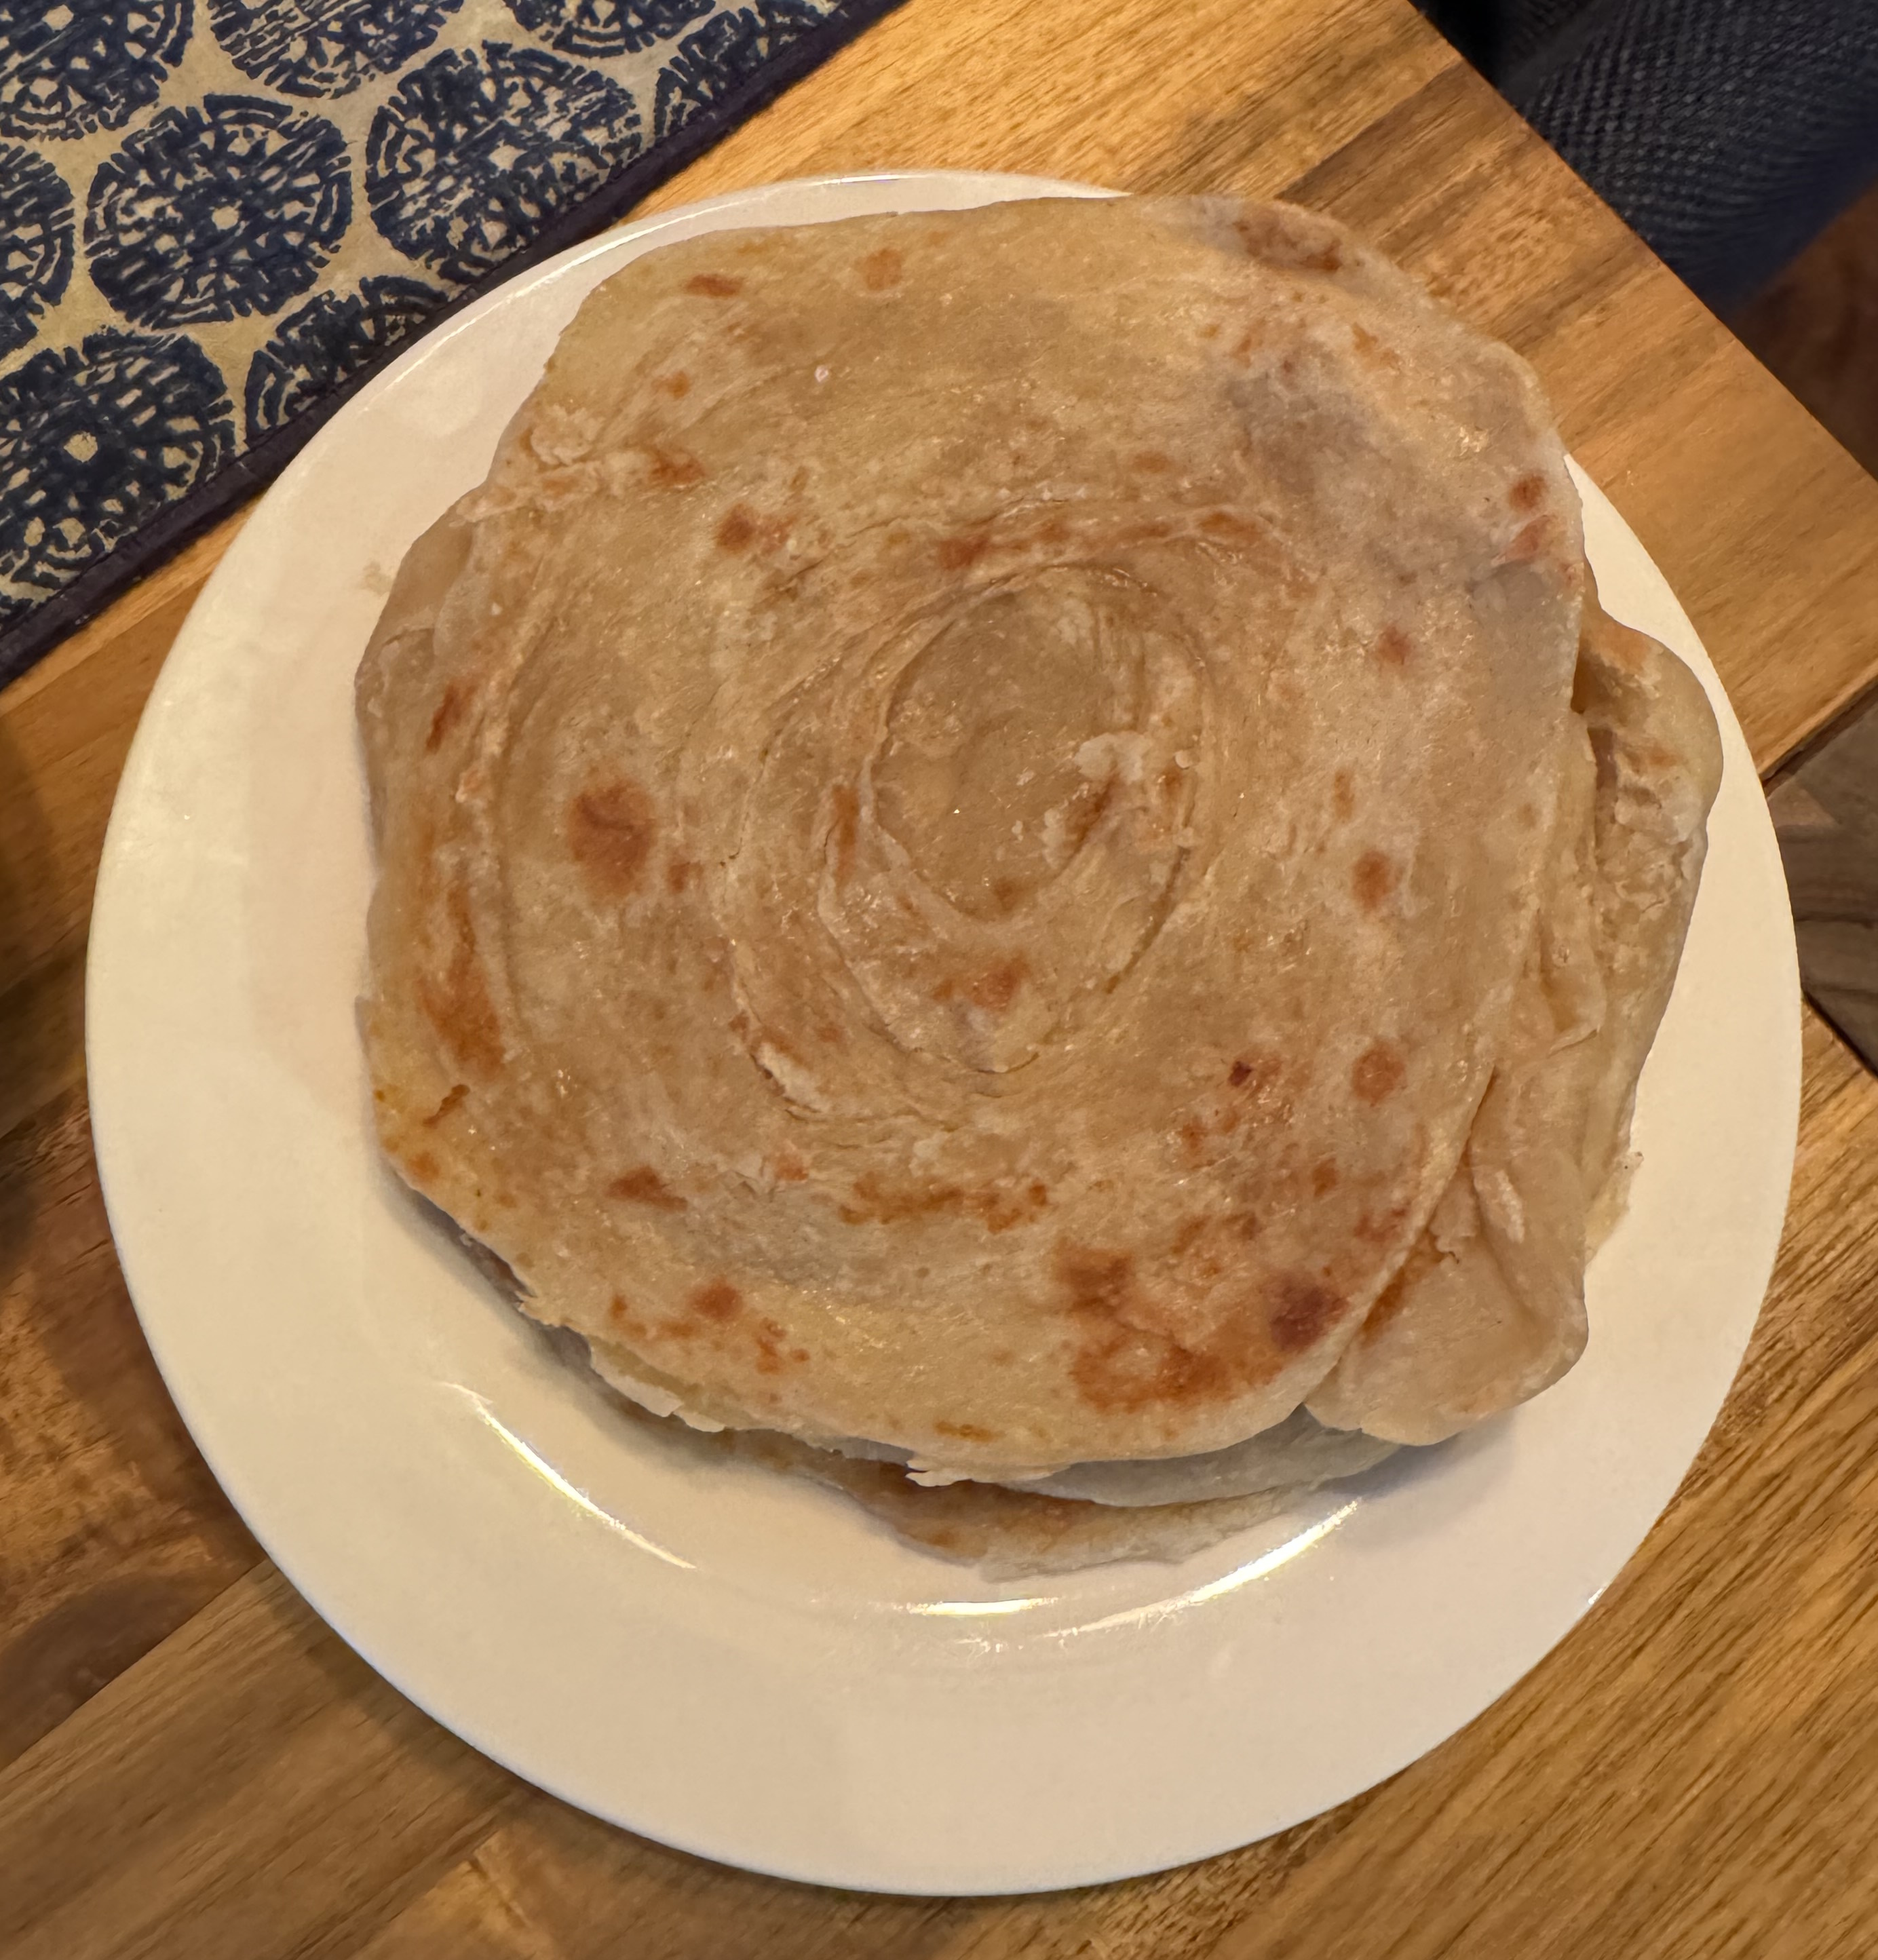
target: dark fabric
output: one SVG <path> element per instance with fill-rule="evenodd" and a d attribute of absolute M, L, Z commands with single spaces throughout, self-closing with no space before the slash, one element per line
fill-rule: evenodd
<path fill-rule="evenodd" d="M 1544 49 L 1592 4 L 1592 0 L 1417 0 L 1421 10 L 1471 63 L 1496 82 Z"/>
<path fill-rule="evenodd" d="M 1746 299 L 1878 177 L 1878 0 L 1424 0 L 1424 11 L 1579 173 L 1711 307 L 1728 312 Z"/>

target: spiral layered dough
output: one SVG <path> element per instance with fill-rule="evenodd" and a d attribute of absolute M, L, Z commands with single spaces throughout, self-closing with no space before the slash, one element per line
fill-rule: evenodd
<path fill-rule="evenodd" d="M 1400 1344 L 1410 1284 L 1494 1084 L 1552 1053 L 1542 945 L 1577 892 L 1580 961 L 1599 971 L 1594 737 L 1572 699 L 1587 592 L 1574 493 L 1531 376 L 1338 227 L 1284 206 L 1059 200 L 703 237 L 641 257 L 589 297 L 476 490 L 412 548 L 360 670 L 359 701 L 378 855 L 364 1028 L 382 1144 L 404 1176 L 514 1270 L 533 1314 L 583 1334 L 604 1375 L 654 1412 L 906 1462 L 924 1479 L 1038 1484 L 1093 1503 L 1172 1502 L 1179 1478 L 1130 1485 L 1128 1467 L 1236 1451 L 1277 1426 L 1320 1467 L 1470 1421 L 1564 1363 L 1493 1360 L 1430 1385 L 1359 1336 L 1386 1294 Z M 1615 1118 L 1587 1143 L 1589 1096 L 1548 1080 L 1579 1169 L 1540 1287 L 1582 1277 L 1584 1215 L 1623 1142 Z M 1685 922 L 1707 800 L 1652 844 Z M 1305 1403 L 1356 1437 L 1340 1458 Z M 1686 740 L 1650 779 L 1683 782 Z M 1661 918 L 1649 972 L 1667 993 Z"/>

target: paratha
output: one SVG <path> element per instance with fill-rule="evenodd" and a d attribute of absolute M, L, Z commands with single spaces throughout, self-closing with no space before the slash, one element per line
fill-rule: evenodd
<path fill-rule="evenodd" d="M 1700 688 L 1664 653 L 1595 612 L 1564 452 L 1531 373 L 1338 225 L 1289 206 L 1058 199 L 708 237 L 646 254 L 592 293 L 502 441 L 487 479 L 412 547 L 361 667 L 358 691 L 378 864 L 363 1023 L 380 1142 L 403 1176 L 517 1274 L 530 1313 L 582 1335 L 604 1378 L 653 1414 L 759 1437 L 891 1508 L 974 1506 L 968 1557 L 1028 1505 L 1138 1513 L 1090 1556 L 1190 1542 L 1279 1481 L 1306 1484 L 1477 1420 L 1553 1379 L 1582 1345 L 1585 1220 L 1624 1153 L 1629 1096 L 1675 971 L 1718 766 Z"/>

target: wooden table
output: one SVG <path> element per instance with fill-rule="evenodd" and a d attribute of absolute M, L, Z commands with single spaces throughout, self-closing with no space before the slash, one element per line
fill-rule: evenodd
<path fill-rule="evenodd" d="M 611 1830 L 537 1793 L 438 1728 L 376 1678 L 298 1599 L 245 1532 L 182 1431 L 139 1335 L 112 1252 L 88 1148 L 80 991 L 89 897 L 113 787 L 140 707 L 170 641 L 237 519 L 119 603 L 0 699 L 0 1947 L 8 1960 L 113 1955 L 466 1960 L 1186 1960 L 1186 1955 L 1622 1960 L 1666 1955 L 1832 1960 L 1878 1951 L 1878 1089 L 1820 1023 L 1807 1023 L 1805 1105 L 1789 1231 L 1759 1332 L 1720 1422 L 1664 1520 L 1584 1624 L 1528 1679 L 1466 1732 L 1389 1783 L 1285 1835 L 1197 1867 L 1100 1890 L 1017 1901 L 916 1901 L 827 1893 L 726 1871 Z M 1399 0 L 914 0 L 660 194 L 661 205 L 788 174 L 906 164 L 1010 168 L 1146 189 L 1285 192 L 1348 218 L 1538 365 L 1575 449 L 1676 584 L 1714 655 L 1762 766 L 1771 768 L 1878 673 L 1878 489 Z"/>

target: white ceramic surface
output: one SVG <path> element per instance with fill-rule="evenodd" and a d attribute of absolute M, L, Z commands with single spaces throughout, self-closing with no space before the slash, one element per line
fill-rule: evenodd
<path fill-rule="evenodd" d="M 1674 1001 L 1643 1080 L 1635 1135 L 1645 1158 L 1629 1216 L 1593 1268 L 1590 1353 L 1564 1382 L 1514 1415 L 1176 1567 L 1134 1564 L 1036 1584 L 989 1584 L 899 1545 L 832 1494 L 743 1467 L 684 1463 L 624 1425 L 484 1287 L 446 1236 L 419 1217 L 374 1157 L 354 1023 L 371 867 L 350 700 L 353 668 L 409 541 L 484 471 L 496 437 L 585 291 L 648 246 L 709 228 L 972 203 L 1067 189 L 1030 180 L 925 174 L 776 186 L 658 217 L 583 247 L 496 292 L 414 348 L 328 425 L 250 518 L 186 624 L 152 696 L 122 781 L 97 893 L 89 980 L 88 1055 L 100 1170 L 126 1274 L 164 1377 L 207 1459 L 262 1542 L 321 1615 L 399 1688 L 479 1748 L 578 1805 L 673 1844 L 772 1873 L 861 1888 L 944 1893 L 1041 1889 L 1140 1873 L 1241 1844 L 1351 1796 L 1450 1736 L 1533 1666 L 1600 1594 L 1669 1499 L 1720 1407 L 1754 1321 L 1774 1255 L 1790 1172 L 1799 1082 L 1797 975 L 1779 859 L 1749 757 L 1708 660 L 1674 597 L 1609 504 L 1585 485 L 1589 548 L 1609 609 L 1668 641 L 1704 678 L 1724 727 L 1727 761 L 1708 868 Z"/>

